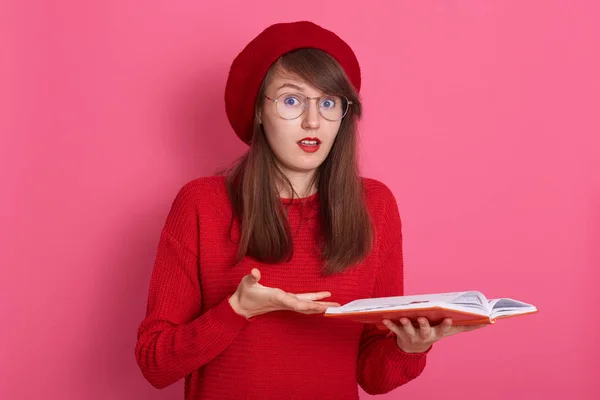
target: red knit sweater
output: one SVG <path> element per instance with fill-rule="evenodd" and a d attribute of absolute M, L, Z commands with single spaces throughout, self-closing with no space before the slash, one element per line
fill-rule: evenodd
<path fill-rule="evenodd" d="M 185 399 L 358 399 L 358 384 L 370 394 L 385 393 L 417 377 L 425 367 L 426 353 L 408 354 L 399 349 L 394 338 L 370 325 L 332 320 L 320 315 L 305 315 L 289 311 L 271 312 L 248 320 L 233 311 L 228 301 L 243 276 L 256 266 L 262 273 L 261 284 L 294 293 L 330 291 L 333 296 L 325 300 L 342 304 L 362 297 L 403 295 L 403 268 L 400 219 L 394 195 L 383 183 L 364 178 L 369 211 L 375 226 L 375 247 L 363 264 L 338 275 L 329 277 L 321 276 L 314 233 L 319 221 L 317 217 L 318 194 L 303 201 L 282 199 L 288 206 L 288 216 L 294 235 L 294 254 L 291 262 L 273 265 L 263 264 L 247 256 L 234 267 L 236 245 L 230 241 L 229 230 L 232 212 L 223 177 L 205 177 L 188 182 L 176 196 L 161 235 L 151 280 L 146 316 L 139 328 L 135 354 L 145 379 L 158 388 L 163 388 L 185 377 Z M 233 224 L 233 240 L 239 239 L 239 225 Z"/>

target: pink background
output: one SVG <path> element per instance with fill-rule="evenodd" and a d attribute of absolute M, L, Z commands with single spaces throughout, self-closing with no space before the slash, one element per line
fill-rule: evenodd
<path fill-rule="evenodd" d="M 26 2 L 12 0 L 0 7 L 0 183 L 1 264 L 0 399 L 182 399 L 182 382 L 160 392 L 143 380 L 133 357 L 136 329 L 143 315 L 151 270 L 161 226 L 178 188 L 193 177 L 210 174 L 246 149 L 227 126 L 222 95 L 229 64 L 242 46 L 270 23 L 309 18 L 337 32 L 353 46 L 362 64 L 364 76 L 361 160 L 364 174 L 385 181 L 396 194 L 404 222 L 407 293 L 478 289 L 491 297 L 507 296 L 535 303 L 540 314 L 504 321 L 484 330 L 442 340 L 434 349 L 423 376 L 381 399 L 457 399 L 479 397 L 489 399 L 600 399 L 598 327 L 600 247 L 600 23 L 600 8 L 596 1 L 493 1 L 489 0 L 354 2 L 345 0 L 285 2 L 277 1 L 81 1 Z"/>

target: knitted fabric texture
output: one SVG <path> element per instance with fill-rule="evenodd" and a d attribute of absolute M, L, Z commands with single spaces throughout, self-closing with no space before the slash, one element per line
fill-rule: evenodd
<path fill-rule="evenodd" d="M 401 223 L 395 199 L 389 189 L 378 181 L 364 178 L 368 207 L 374 225 L 375 239 L 373 250 L 362 263 L 335 276 L 323 276 L 315 237 L 320 224 L 318 214 L 310 212 L 318 207 L 319 197 L 315 195 L 302 201 L 297 199 L 285 201 L 293 234 L 294 252 L 291 261 L 278 264 L 265 264 L 249 257 L 234 265 L 240 226 L 235 222 L 230 236 L 232 210 L 223 177 L 204 177 L 193 180 L 182 187 L 173 202 L 160 237 L 151 279 L 146 315 L 139 327 L 135 355 L 144 377 L 157 388 L 163 388 L 185 378 L 185 400 L 214 399 L 359 399 L 359 386 L 371 394 L 386 393 L 416 378 L 425 368 L 427 353 L 408 354 L 399 349 L 394 337 L 374 326 L 330 319 L 320 315 L 306 315 L 289 311 L 272 312 L 247 319 L 234 312 L 228 301 L 242 278 L 255 267 L 261 270 L 261 284 L 294 293 L 329 291 L 333 295 L 326 300 L 342 304 L 358 298 L 403 295 L 403 265 Z"/>

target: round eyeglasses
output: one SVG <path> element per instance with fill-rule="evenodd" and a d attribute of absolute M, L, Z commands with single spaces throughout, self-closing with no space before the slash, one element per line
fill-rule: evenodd
<path fill-rule="evenodd" d="M 344 96 L 336 96 L 326 95 L 319 97 L 308 97 L 298 93 L 291 94 L 286 92 L 275 99 L 266 95 L 265 98 L 275 103 L 277 112 L 283 119 L 292 120 L 300 117 L 308 107 L 310 100 L 317 100 L 318 104 L 318 109 L 321 116 L 327 120 L 332 121 L 336 121 L 340 120 L 346 115 L 349 108 L 352 103 Z"/>

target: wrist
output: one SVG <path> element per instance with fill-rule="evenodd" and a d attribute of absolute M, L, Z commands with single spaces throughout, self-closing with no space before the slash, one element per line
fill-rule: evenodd
<path fill-rule="evenodd" d="M 229 299 L 229 303 L 234 312 L 246 318 L 250 318 L 250 317 L 246 311 L 241 307 L 239 299 L 239 296 L 236 291 Z"/>
<path fill-rule="evenodd" d="M 398 341 L 396 341 L 396 343 L 399 349 L 403 352 L 409 354 L 413 354 L 426 353 L 431 349 L 432 345 L 432 344 L 420 346 L 407 346 L 402 344 Z"/>

